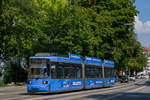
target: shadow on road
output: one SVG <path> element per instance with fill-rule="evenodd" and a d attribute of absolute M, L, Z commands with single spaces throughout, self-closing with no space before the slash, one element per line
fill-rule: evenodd
<path fill-rule="evenodd" d="M 146 86 L 150 86 L 150 81 L 147 81 L 145 82 Z"/>
<path fill-rule="evenodd" d="M 141 84 L 137 83 L 134 85 L 141 86 L 150 86 L 150 80 L 146 81 L 146 82 L 142 84 L 140 83 Z"/>
<path fill-rule="evenodd" d="M 98 100 L 102 99 L 107 100 L 150 100 L 150 93 L 143 93 L 145 92 L 141 93 L 139 92 L 141 91 L 136 91 L 138 92 L 127 92 L 129 93 L 125 92 L 113 93 L 109 94 L 105 94 L 91 95 L 85 97 L 83 97 L 88 99 L 91 98 L 93 100 Z M 150 80 L 146 81 L 144 84 L 138 83 L 134 84 L 140 87 L 142 86 L 150 86 Z M 146 89 L 149 89 L 150 92 L 150 88 L 149 87 Z"/>
<path fill-rule="evenodd" d="M 92 95 L 85 97 L 85 99 L 86 100 L 86 98 L 89 99 L 91 98 L 93 100 L 98 100 L 102 99 L 106 100 L 104 99 L 109 100 L 150 100 L 150 93 L 134 93 L 130 92 L 132 93 L 123 93 L 115 94 L 117 93 L 113 94 L 105 94 L 107 95 L 104 94 L 100 95 L 102 94 L 96 95 Z"/>

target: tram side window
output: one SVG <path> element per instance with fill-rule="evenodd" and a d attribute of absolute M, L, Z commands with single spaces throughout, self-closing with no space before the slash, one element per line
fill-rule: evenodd
<path fill-rule="evenodd" d="M 81 74 L 82 70 L 81 72 L 81 66 L 72 64 L 67 64 L 69 65 L 64 66 L 64 78 L 67 79 L 78 79 L 82 77 Z"/>
<path fill-rule="evenodd" d="M 56 79 L 56 66 L 57 65 L 53 64 L 51 66 L 51 77 L 52 79 Z"/>
<path fill-rule="evenodd" d="M 74 72 L 72 71 L 72 67 L 69 67 L 65 66 L 64 69 L 64 77 L 65 79 L 69 79 L 74 78 Z"/>
<path fill-rule="evenodd" d="M 99 78 L 102 78 L 102 68 L 99 68 Z"/>
<path fill-rule="evenodd" d="M 112 78 L 112 70 L 114 69 L 110 68 L 109 69 L 109 78 Z"/>
<path fill-rule="evenodd" d="M 52 64 L 51 67 L 51 78 L 54 79 L 63 79 L 64 77 L 64 71 L 63 66 L 58 65 L 56 64 Z"/>
<path fill-rule="evenodd" d="M 110 68 L 105 68 L 104 70 L 105 74 L 105 78 L 110 78 Z"/>
<path fill-rule="evenodd" d="M 105 78 L 108 78 L 108 71 L 106 67 L 104 70 L 104 74 Z"/>
<path fill-rule="evenodd" d="M 82 77 L 81 71 L 82 73 L 81 69 L 81 65 L 70 64 L 64 63 L 59 64 L 61 63 L 54 63 L 56 64 L 52 64 L 51 67 L 51 73 L 52 79 L 77 79 L 78 77 L 78 79 Z"/>
<path fill-rule="evenodd" d="M 65 78 L 64 77 L 64 71 L 62 70 L 64 70 L 63 66 L 57 66 L 56 71 L 56 78 L 61 79 Z"/>
<path fill-rule="evenodd" d="M 48 76 L 49 76 L 50 72 L 50 67 L 48 62 L 46 71 Z"/>
<path fill-rule="evenodd" d="M 82 74 L 81 65 L 80 67 L 76 67 L 76 78 L 78 79 L 82 78 Z"/>
<path fill-rule="evenodd" d="M 99 69 L 98 66 L 86 66 L 85 70 L 85 74 L 86 78 L 98 78 L 102 75 L 99 74 L 101 74 Z"/>
<path fill-rule="evenodd" d="M 110 78 L 113 78 L 115 74 L 114 73 L 114 69 L 112 68 L 108 69 L 110 70 Z"/>
<path fill-rule="evenodd" d="M 105 73 L 105 78 L 113 78 L 114 76 L 114 69 L 112 68 L 106 68 L 104 69 Z"/>
<path fill-rule="evenodd" d="M 115 76 L 115 72 L 113 68 L 112 67 L 111 76 L 113 79 Z"/>

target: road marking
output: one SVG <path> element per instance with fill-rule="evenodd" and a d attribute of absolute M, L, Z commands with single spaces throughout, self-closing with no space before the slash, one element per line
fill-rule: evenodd
<path fill-rule="evenodd" d="M 134 89 L 127 92 L 135 92 L 144 88 L 148 86 L 144 86 L 136 89 Z"/>

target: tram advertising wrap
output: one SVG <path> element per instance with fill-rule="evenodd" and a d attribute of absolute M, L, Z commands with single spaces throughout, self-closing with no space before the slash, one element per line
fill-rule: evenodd
<path fill-rule="evenodd" d="M 69 57 L 49 56 L 41 56 L 34 56 L 30 57 L 30 61 L 29 68 L 27 84 L 27 89 L 28 93 L 39 92 L 54 92 L 76 90 L 90 88 L 96 88 L 106 86 L 112 86 L 115 84 L 114 63 L 113 61 L 105 60 L 104 61 L 104 73 L 105 77 L 103 80 L 102 67 L 102 60 L 97 58 L 91 57 L 85 57 L 85 59 L 84 61 L 82 60 L 80 55 L 73 54 L 69 54 Z"/>

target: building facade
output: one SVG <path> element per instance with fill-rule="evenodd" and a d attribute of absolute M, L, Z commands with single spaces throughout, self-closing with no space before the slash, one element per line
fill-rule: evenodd
<path fill-rule="evenodd" d="M 146 74 L 150 74 L 150 48 L 144 48 L 144 50 L 146 54 L 146 55 L 148 58 L 148 63 L 146 69 Z"/>

